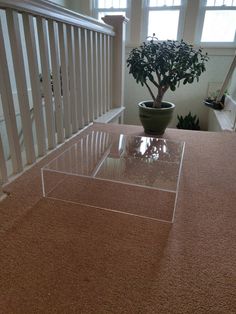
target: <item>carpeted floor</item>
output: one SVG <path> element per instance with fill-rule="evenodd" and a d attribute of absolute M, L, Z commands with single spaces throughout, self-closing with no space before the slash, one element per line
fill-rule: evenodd
<path fill-rule="evenodd" d="M 62 151 L 64 147 L 53 153 L 5 188 L 9 195 L 0 205 L 0 314 L 17 313 L 138 313 L 236 313 L 236 149 L 236 135 L 227 133 L 196 132 L 168 129 L 165 134 L 166 138 L 186 141 L 186 146 L 179 195 L 174 225 L 89 207 L 57 200 L 42 198 L 40 171 L 41 167 Z M 113 132 L 142 135 L 142 131 L 139 127 L 111 125 L 95 125 L 92 129 L 102 129 Z M 74 139 L 64 146 L 70 146 Z"/>

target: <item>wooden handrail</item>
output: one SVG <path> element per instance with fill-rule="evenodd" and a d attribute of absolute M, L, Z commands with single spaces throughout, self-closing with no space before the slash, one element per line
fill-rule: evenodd
<path fill-rule="evenodd" d="M 55 21 L 66 23 L 75 26 L 84 28 L 102 33 L 109 35 L 114 36 L 113 28 L 112 27 L 101 22 L 91 17 L 86 16 L 70 10 L 65 8 L 61 6 L 48 1 L 42 0 L 0 0 L 0 8 L 5 9 L 10 8 L 22 13 L 25 12 L 29 13 L 33 15 L 40 16 L 48 19 L 52 19 Z"/>

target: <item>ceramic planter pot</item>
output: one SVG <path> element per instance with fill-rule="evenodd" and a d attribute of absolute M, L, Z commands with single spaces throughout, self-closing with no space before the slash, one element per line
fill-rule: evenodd
<path fill-rule="evenodd" d="M 162 102 L 162 107 L 160 108 L 154 108 L 152 107 L 153 101 L 143 101 L 138 104 L 139 110 L 139 116 L 142 124 L 144 128 L 145 133 L 150 134 L 156 135 L 160 135 L 164 134 L 165 130 L 172 119 L 173 113 L 175 106 L 173 103 L 167 102 Z"/>

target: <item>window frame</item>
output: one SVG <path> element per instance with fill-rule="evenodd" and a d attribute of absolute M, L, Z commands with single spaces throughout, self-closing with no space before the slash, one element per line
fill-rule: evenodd
<path fill-rule="evenodd" d="M 124 10 L 120 8 L 98 8 L 98 1 L 100 0 L 93 0 L 92 11 L 93 17 L 96 19 L 98 19 L 99 12 L 108 12 L 108 13 L 112 11 L 113 12 L 117 12 L 124 11 L 126 12 L 126 16 L 129 20 L 130 19 L 131 13 L 131 1 L 134 1 L 132 0 L 127 0 L 127 6 L 125 10 Z M 128 23 L 126 28 L 126 32 L 125 39 L 126 43 L 129 42 L 130 38 L 130 23 Z"/>
<path fill-rule="evenodd" d="M 93 15 L 97 20 L 98 18 L 99 12 L 116 12 L 125 11 L 126 13 L 126 17 L 130 18 L 131 4 L 131 0 L 125 0 L 127 1 L 127 5 L 126 9 L 118 8 L 99 8 L 98 5 L 99 0 L 93 0 Z"/>
<path fill-rule="evenodd" d="M 178 6 L 161 6 L 150 7 L 149 4 L 149 0 L 144 0 L 143 8 L 142 25 L 141 36 L 144 41 L 147 38 L 148 34 L 148 24 L 149 12 L 152 11 L 167 11 L 165 10 L 172 11 L 179 10 L 179 17 L 177 35 L 177 39 L 175 40 L 179 40 L 183 39 L 185 20 L 186 11 L 187 5 L 187 1 L 190 1 L 188 0 L 181 0 L 182 4 Z"/>
<path fill-rule="evenodd" d="M 217 47 L 221 48 L 235 48 L 236 46 L 236 30 L 235 32 L 234 41 L 232 42 L 209 42 L 201 41 L 202 36 L 206 10 L 207 11 L 213 11 L 232 10 L 236 10 L 236 6 L 228 6 L 224 5 L 220 6 L 206 6 L 207 0 L 200 0 L 200 5 L 198 17 L 198 21 L 196 29 L 195 41 L 197 45 L 201 45 L 202 47 L 217 48 Z"/>

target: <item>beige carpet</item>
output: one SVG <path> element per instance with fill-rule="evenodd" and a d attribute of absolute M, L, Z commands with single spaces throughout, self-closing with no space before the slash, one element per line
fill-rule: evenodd
<path fill-rule="evenodd" d="M 227 133 L 212 133 L 175 130 L 168 129 L 165 138 L 186 140 L 186 146 L 175 220 L 173 225 L 65 202 L 42 198 L 40 175 L 40 168 L 64 148 L 50 155 L 7 187 L 9 195 L 0 205 L 0 313 L 120 313 L 236 313 L 236 135 Z M 111 125 L 94 125 L 94 129 L 98 128 L 118 132 L 142 135 L 142 130 L 138 127 Z"/>

